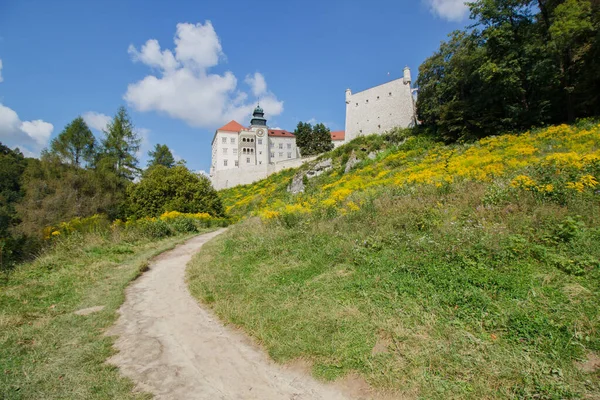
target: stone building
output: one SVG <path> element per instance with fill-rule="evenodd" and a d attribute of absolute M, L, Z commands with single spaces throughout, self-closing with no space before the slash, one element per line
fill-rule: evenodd
<path fill-rule="evenodd" d="M 341 130 L 343 131 L 331 131 L 331 138 L 335 149 L 345 143 L 345 131 Z"/>
<path fill-rule="evenodd" d="M 393 128 L 415 126 L 416 112 L 411 85 L 411 70 L 406 66 L 403 78 L 397 79 L 369 89 L 353 94 L 350 89 L 346 89 L 346 110 L 345 133 L 345 142 L 348 142 L 361 135 L 380 134 Z"/>
<path fill-rule="evenodd" d="M 231 121 L 222 127 L 216 130 L 212 143 L 212 158 L 210 172 L 210 176 L 213 186 L 218 190 L 242 184 L 248 184 L 265 178 L 271 174 L 286 168 L 298 167 L 302 162 L 293 133 L 285 130 L 269 129 L 262 107 L 257 106 L 254 112 L 248 128 L 235 121 Z"/>

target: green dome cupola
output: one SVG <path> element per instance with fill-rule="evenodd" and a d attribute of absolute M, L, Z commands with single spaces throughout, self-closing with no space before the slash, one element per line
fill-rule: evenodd
<path fill-rule="evenodd" d="M 266 118 L 264 118 L 264 110 L 258 104 L 253 113 L 253 117 L 251 120 L 251 125 L 256 126 L 266 126 L 266 122 L 267 122 Z"/>

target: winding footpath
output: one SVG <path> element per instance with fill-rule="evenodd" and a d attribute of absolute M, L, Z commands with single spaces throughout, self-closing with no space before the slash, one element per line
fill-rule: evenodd
<path fill-rule="evenodd" d="M 149 269 L 126 290 L 126 301 L 119 310 L 120 318 L 107 334 L 118 336 L 115 345 L 119 352 L 108 360 L 136 383 L 137 389 L 152 393 L 159 399 L 252 399 L 271 400 L 292 399 L 296 400 L 313 399 L 341 400 L 348 398 L 334 386 L 321 383 L 302 373 L 275 364 L 243 335 L 222 325 L 212 314 L 201 307 L 189 293 L 185 281 L 186 265 L 203 244 L 225 231 L 221 230 L 197 236 L 172 250 L 162 254 L 152 261 Z"/>

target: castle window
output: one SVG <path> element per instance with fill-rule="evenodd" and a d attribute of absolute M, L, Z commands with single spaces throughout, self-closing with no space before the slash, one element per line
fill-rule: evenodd
<path fill-rule="evenodd" d="M 360 130 L 360 134 L 361 133 L 364 131 Z"/>
<path fill-rule="evenodd" d="M 225 144 L 226 144 L 227 138 L 225 137 L 222 138 L 222 143 Z"/>
<path fill-rule="evenodd" d="M 288 149 L 291 149 L 291 143 L 288 143 L 287 146 Z"/>
<path fill-rule="evenodd" d="M 366 101 L 367 105 L 369 101 L 368 102 L 368 98 Z"/>
<path fill-rule="evenodd" d="M 359 104 L 357 102 L 356 104 L 357 108 Z"/>
<path fill-rule="evenodd" d="M 228 160 L 224 160 L 224 166 L 227 166 Z"/>
<path fill-rule="evenodd" d="M 392 96 L 392 92 L 389 92 L 389 96 Z"/>
<path fill-rule="evenodd" d="M 235 144 L 236 141 L 235 138 L 231 138 L 231 142 L 230 140 L 231 144 Z"/>
<path fill-rule="evenodd" d="M 270 144 L 270 148 L 274 148 L 274 144 L 272 141 Z"/>
<path fill-rule="evenodd" d="M 237 148 L 233 148 L 233 154 L 236 155 L 237 155 L 238 148 L 237 150 Z"/>
<path fill-rule="evenodd" d="M 262 139 L 258 139 L 257 141 L 258 145 L 262 145 Z"/>
<path fill-rule="evenodd" d="M 227 154 L 227 148 L 223 148 L 223 154 Z"/>
<path fill-rule="evenodd" d="M 247 158 L 247 163 L 250 163 L 250 159 L 251 160 L 248 156 Z"/>
<path fill-rule="evenodd" d="M 283 152 L 279 152 L 279 157 L 283 157 Z"/>
<path fill-rule="evenodd" d="M 239 161 L 237 160 L 235 160 L 235 166 L 238 167 L 239 167 Z"/>
<path fill-rule="evenodd" d="M 378 128 L 381 128 L 381 125 L 378 125 Z"/>
<path fill-rule="evenodd" d="M 252 139 L 251 137 L 250 142 L 252 142 L 253 144 L 254 140 L 253 137 Z"/>
<path fill-rule="evenodd" d="M 273 152 L 271 152 L 270 155 L 271 158 L 274 158 L 275 157 L 275 153 Z"/>
<path fill-rule="evenodd" d="M 262 155 L 262 151 L 260 151 L 259 154 Z"/>
<path fill-rule="evenodd" d="M 380 98 L 380 96 L 377 96 L 377 100 L 381 99 Z"/>
<path fill-rule="evenodd" d="M 283 149 L 283 143 L 279 143 L 279 149 Z"/>
<path fill-rule="evenodd" d="M 288 159 L 292 158 L 292 153 L 290 152 L 287 153 L 287 157 Z"/>

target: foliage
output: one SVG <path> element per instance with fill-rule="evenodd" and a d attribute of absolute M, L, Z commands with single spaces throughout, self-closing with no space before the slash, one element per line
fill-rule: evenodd
<path fill-rule="evenodd" d="M 302 156 L 308 156 L 320 154 L 332 150 L 334 147 L 332 142 L 330 130 L 322 123 L 317 124 L 313 127 L 310 123 L 299 122 L 295 131 L 294 134 L 296 138 L 296 144 L 300 150 Z"/>
<path fill-rule="evenodd" d="M 140 182 L 129 187 L 128 194 L 128 205 L 131 215 L 139 218 L 147 216 L 154 217 L 168 211 L 176 211 L 188 213 L 195 213 L 204 212 L 217 217 L 225 216 L 221 200 L 208 179 L 204 176 L 192 173 L 184 166 L 180 165 L 170 168 L 160 165 L 156 165 L 145 173 Z"/>
<path fill-rule="evenodd" d="M 572 121 L 577 117 L 600 115 L 599 79 L 600 65 L 598 58 L 600 51 L 600 3 L 587 0 L 536 1 L 532 0 L 480 0 L 469 4 L 474 25 L 463 31 L 453 32 L 447 42 L 442 43 L 438 51 L 426 60 L 419 69 L 417 110 L 422 123 L 447 141 L 466 140 L 492 135 L 498 132 L 520 130 L 549 123 Z"/>
<path fill-rule="evenodd" d="M 139 149 L 141 140 L 136 133 L 127 111 L 124 107 L 120 107 L 113 119 L 106 127 L 105 136 L 102 142 L 102 152 L 99 164 L 101 167 L 106 168 L 113 172 L 120 178 L 126 179 L 131 181 L 136 177 L 139 171 L 138 164 L 138 160 L 136 154 Z"/>
<path fill-rule="evenodd" d="M 69 164 L 78 167 L 83 163 L 90 164 L 95 160 L 97 154 L 96 141 L 94 136 L 82 117 L 79 116 L 66 126 L 59 136 L 52 140 L 50 144 L 50 153 L 55 155 L 60 158 L 61 162 Z"/>
<path fill-rule="evenodd" d="M 147 153 L 151 157 L 148 161 L 148 168 L 150 168 L 157 165 L 161 165 L 171 169 L 175 164 L 175 160 L 173 155 L 171 151 L 167 145 L 156 144 L 154 150 Z"/>
<path fill-rule="evenodd" d="M 577 125 L 560 125 L 516 135 L 504 135 L 486 138 L 472 144 L 446 146 L 422 135 L 412 136 L 404 139 L 394 136 L 394 142 L 390 143 L 383 138 L 375 136 L 360 138 L 331 152 L 334 168 L 331 172 L 309 180 L 305 192 L 296 196 L 287 193 L 286 189 L 296 171 L 284 171 L 257 183 L 225 190 L 221 192 L 227 212 L 235 216 L 258 215 L 268 211 L 281 212 L 289 204 L 309 205 L 318 217 L 324 213 L 334 214 L 350 212 L 346 202 L 360 203 L 361 199 L 382 187 L 405 189 L 423 185 L 432 186 L 442 190 L 454 182 L 471 181 L 491 183 L 490 191 L 502 192 L 504 197 L 524 192 L 541 201 L 548 200 L 561 204 L 573 198 L 594 198 L 596 189 L 600 189 L 600 124 L 592 121 L 583 121 Z M 362 159 L 361 163 L 347 174 L 342 173 L 348 154 L 353 151 Z M 368 159 L 367 154 L 376 152 L 376 145 L 384 146 L 375 160 Z"/>
<path fill-rule="evenodd" d="M 0 272 L 9 268 L 21 257 L 19 253 L 22 246 L 23 238 L 11 234 L 11 229 L 20 222 L 16 214 L 15 206 L 23 198 L 23 192 L 21 182 L 21 177 L 27 165 L 27 161 L 18 149 L 12 150 L 0 143 Z"/>

